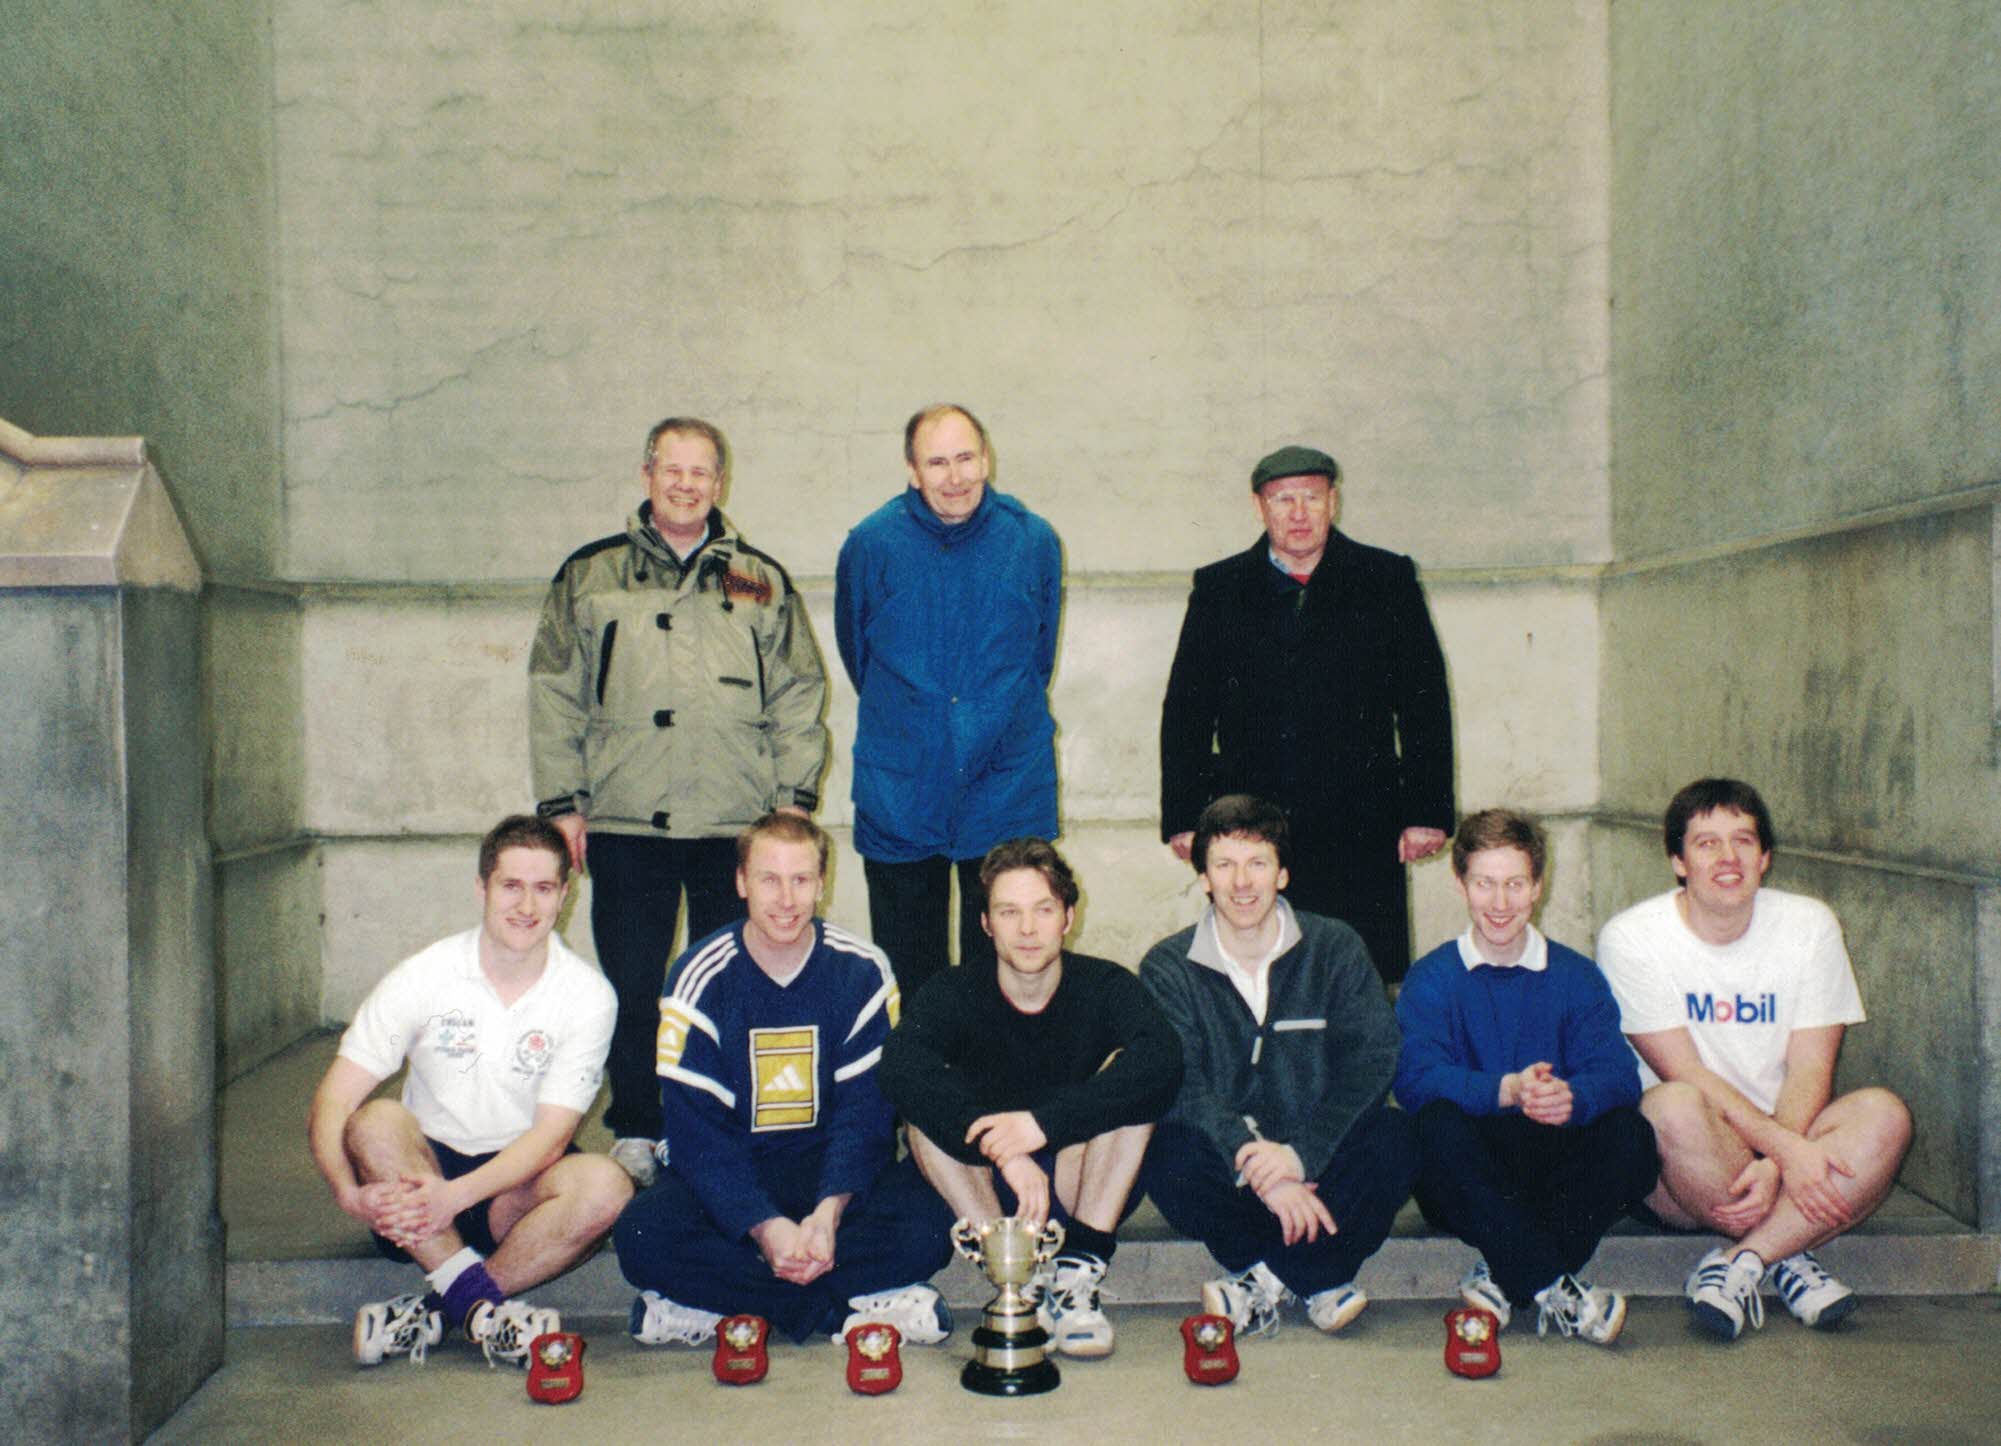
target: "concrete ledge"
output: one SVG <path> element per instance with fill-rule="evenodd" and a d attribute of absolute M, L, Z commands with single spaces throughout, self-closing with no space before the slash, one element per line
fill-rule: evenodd
<path fill-rule="evenodd" d="M 232 1327 L 346 1322 L 359 1304 L 411 1289 L 412 1269 L 376 1257 L 265 1262 L 235 1261 L 228 1266 L 228 1324 Z M 2001 1236 L 1966 1233 L 1867 1233 L 1865 1229 L 1818 1252 L 1829 1268 L 1865 1295 L 1979 1294 L 1994 1290 L 2001 1267 Z M 1206 1250 L 1187 1240 L 1141 1240 L 1122 1245 L 1105 1297 L 1126 1304 L 1191 1303 L 1198 1298 L 1201 1283 L 1219 1272 Z M 1463 1243 L 1446 1237 L 1397 1235 L 1367 1263 L 1359 1280 L 1378 1299 L 1450 1299 L 1473 1254 Z M 1591 1278 L 1637 1296 L 1678 1296 L 1691 1265 L 1713 1242 L 1710 1237 L 1615 1233 L 1606 1239 L 1591 1267 Z M 533 1292 L 534 1300 L 578 1317 L 624 1315 L 634 1294 L 607 1250 L 564 1277 Z M 993 1292 L 969 1265 L 956 1260 L 935 1279 L 951 1305 L 976 1310 Z"/>

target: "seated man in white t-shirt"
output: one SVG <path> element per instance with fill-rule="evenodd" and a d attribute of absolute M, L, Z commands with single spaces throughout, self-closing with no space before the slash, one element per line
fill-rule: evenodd
<path fill-rule="evenodd" d="M 1718 1231 L 1734 1243 L 1706 1254 L 1687 1280 L 1687 1296 L 1696 1323 L 1726 1341 L 1764 1320 L 1759 1290 L 1767 1274 L 1792 1313 L 1807 1326 L 1827 1327 L 1847 1317 L 1859 1303 L 1851 1290 L 1825 1271 L 1810 1251 L 1864 1220 L 1887 1197 L 1910 1142 L 1912 1121 L 1902 1100 L 1884 1088 L 1865 1088 L 1831 1099 L 1835 1065 L 1845 1027 L 1865 1018 L 1838 922 L 1819 900 L 1761 888 L 1775 842 L 1769 811 L 1753 787 L 1735 780 L 1710 778 L 1691 783 L 1673 798 L 1665 815 L 1665 848 L 1683 887 L 1629 908 L 1609 921 L 1599 936 L 1598 960 L 1622 1009 L 1622 1028 L 1642 1061 L 1643 1111 L 1655 1129 L 1663 1172 L 1645 1206 L 1667 1226 Z"/>
<path fill-rule="evenodd" d="M 607 1233 L 633 1192 L 627 1173 L 605 1156 L 576 1153 L 572 1137 L 599 1089 L 616 1011 L 614 991 L 596 967 L 572 953 L 553 931 L 567 892 L 569 856 L 563 837 L 545 820 L 519 815 L 504 819 L 481 843 L 477 889 L 484 914 L 479 928 L 446 938 L 405 960 L 381 979 L 361 1005 L 312 1101 L 308 1143 L 341 1209 L 370 1228 L 382 1253 L 422 1268 L 429 1290 L 362 1307 L 355 1320 L 354 1349 L 360 1365 L 404 1353 L 420 1364 L 448 1325 L 461 1326 L 492 1360 L 524 1364 L 534 1336 L 561 1328 L 557 1312 L 512 1298 L 571 1267 Z M 400 1101 L 368 1095 L 409 1060 Z"/>

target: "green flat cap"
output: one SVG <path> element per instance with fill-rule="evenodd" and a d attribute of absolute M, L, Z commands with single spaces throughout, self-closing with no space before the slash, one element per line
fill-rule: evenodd
<path fill-rule="evenodd" d="M 1331 456 L 1317 449 L 1298 445 L 1289 445 L 1272 452 L 1257 463 L 1251 475 L 1252 492 L 1258 492 L 1265 484 L 1278 479 L 1304 475 L 1322 475 L 1329 479 L 1330 484 L 1338 482 L 1340 474 L 1338 463 Z"/>

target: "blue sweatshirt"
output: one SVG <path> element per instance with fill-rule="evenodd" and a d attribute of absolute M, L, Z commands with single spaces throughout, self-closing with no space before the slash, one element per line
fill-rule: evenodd
<path fill-rule="evenodd" d="M 1635 1058 L 1620 1030 L 1619 1009 L 1601 972 L 1589 958 L 1549 940 L 1547 967 L 1540 971 L 1481 963 L 1469 971 L 1456 939 L 1437 947 L 1413 965 L 1396 1003 L 1403 1041 L 1393 1089 L 1402 1108 L 1414 1112 L 1435 1099 L 1446 1099 L 1471 1116 L 1504 1114 L 1497 1100 L 1502 1075 L 1545 1060 L 1573 1091 L 1572 1127 L 1587 1124 L 1610 1109 L 1638 1102 L 1640 1090 Z"/>

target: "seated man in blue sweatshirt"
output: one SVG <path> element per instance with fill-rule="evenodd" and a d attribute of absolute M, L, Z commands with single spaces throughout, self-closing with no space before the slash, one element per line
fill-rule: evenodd
<path fill-rule="evenodd" d="M 1538 1334 L 1554 1324 L 1562 1334 L 1609 1345 L 1620 1335 L 1627 1309 L 1622 1295 L 1577 1279 L 1609 1226 L 1651 1190 L 1660 1170 L 1652 1130 L 1638 1110 L 1638 1069 L 1621 1033 L 1618 1005 L 1593 961 L 1542 936 L 1531 920 L 1542 894 L 1547 847 L 1541 827 L 1520 813 L 1494 808 L 1466 817 L 1455 836 L 1452 859 L 1457 885 L 1468 906 L 1470 928 L 1415 963 L 1396 1002 L 1403 1042 L 1394 1088 L 1400 1105 L 1416 1115 L 1421 1159 L 1415 1194 L 1427 1221 L 1465 1240 L 1483 1253 L 1459 1287 L 1466 1303 L 1493 1311 L 1505 1329 L 1515 1307 L 1538 1306 Z"/>

